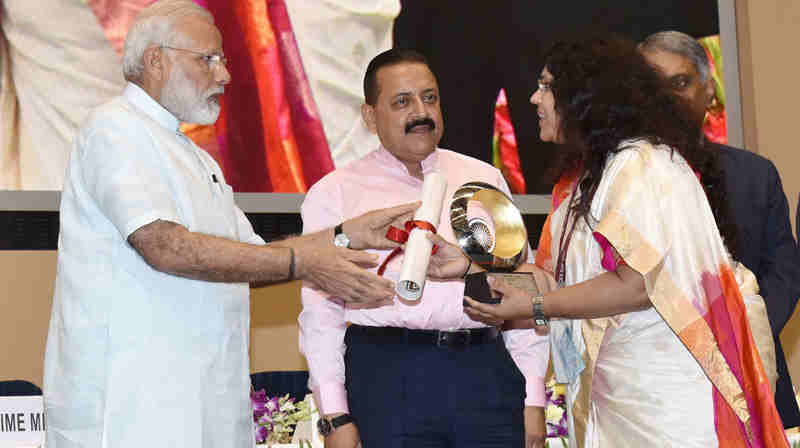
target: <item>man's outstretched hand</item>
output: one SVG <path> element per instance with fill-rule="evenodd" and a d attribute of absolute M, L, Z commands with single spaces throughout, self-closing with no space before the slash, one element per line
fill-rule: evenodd
<path fill-rule="evenodd" d="M 412 219 L 414 213 L 421 203 L 420 201 L 372 211 L 343 222 L 343 231 L 350 239 L 350 249 L 393 249 L 401 244 L 386 238 L 387 231 L 391 225 L 402 229 L 406 221 Z"/>

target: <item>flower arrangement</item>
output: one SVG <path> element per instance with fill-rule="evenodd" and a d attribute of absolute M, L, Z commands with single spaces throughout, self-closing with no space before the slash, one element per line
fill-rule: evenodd
<path fill-rule="evenodd" d="M 568 426 L 566 408 L 566 386 L 555 382 L 552 377 L 546 384 L 545 395 L 546 393 L 546 402 L 545 413 L 547 433 L 547 438 L 557 438 L 561 440 L 563 446 L 567 446 Z"/>
<path fill-rule="evenodd" d="M 301 401 L 297 402 L 287 394 L 281 397 L 267 397 L 266 391 L 262 390 L 251 392 L 251 401 L 253 408 L 253 415 L 255 424 L 255 436 L 257 444 L 267 444 L 290 443 L 298 422 L 311 420 L 312 408 L 308 401 Z M 311 446 L 309 441 L 307 446 Z"/>

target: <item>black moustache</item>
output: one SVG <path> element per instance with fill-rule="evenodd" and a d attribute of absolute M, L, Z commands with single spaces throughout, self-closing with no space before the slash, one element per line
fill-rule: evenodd
<path fill-rule="evenodd" d="M 415 127 L 421 125 L 425 125 L 429 126 L 432 130 L 436 128 L 435 122 L 430 118 L 424 118 L 418 119 L 413 121 L 406 124 L 405 128 L 405 132 L 408 133 Z"/>

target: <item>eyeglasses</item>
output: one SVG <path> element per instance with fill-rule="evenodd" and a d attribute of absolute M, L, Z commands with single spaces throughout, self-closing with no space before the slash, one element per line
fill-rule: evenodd
<path fill-rule="evenodd" d="M 199 55 L 201 58 L 207 65 L 210 70 L 219 65 L 227 67 L 228 60 L 226 56 L 219 54 L 209 54 L 192 50 L 162 45 L 161 44 L 161 48 L 164 48 L 179 51 L 183 51 Z"/>
<path fill-rule="evenodd" d="M 550 91 L 551 89 L 551 84 L 546 82 L 539 81 L 537 84 L 538 84 L 538 90 L 543 92 Z"/>
<path fill-rule="evenodd" d="M 695 78 L 689 74 L 679 74 L 668 79 L 668 81 L 674 90 L 678 91 L 682 91 L 687 89 L 695 82 Z"/>

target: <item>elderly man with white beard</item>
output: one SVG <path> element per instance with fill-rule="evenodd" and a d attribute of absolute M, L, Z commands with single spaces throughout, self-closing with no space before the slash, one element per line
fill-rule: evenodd
<path fill-rule="evenodd" d="M 387 226 L 408 220 L 418 204 L 409 204 L 362 215 L 325 231 L 264 245 L 233 200 L 233 194 L 216 162 L 179 131 L 179 122 L 214 123 L 220 111 L 219 98 L 230 79 L 220 34 L 210 13 L 190 0 L 162 0 L 141 11 L 126 39 L 122 68 L 128 83 L 122 95 L 95 110 L 75 137 L 61 202 L 57 277 L 45 357 L 44 396 L 47 419 L 46 445 L 50 448 L 89 447 L 157 447 L 250 448 L 253 442 L 248 353 L 250 284 L 266 284 L 297 279 L 348 300 L 366 302 L 392 299 L 393 283 L 362 268 L 375 266 L 375 256 L 355 249 L 384 249 L 398 245 L 385 239 Z M 333 244 L 334 235 L 350 237 L 348 248 Z"/>

